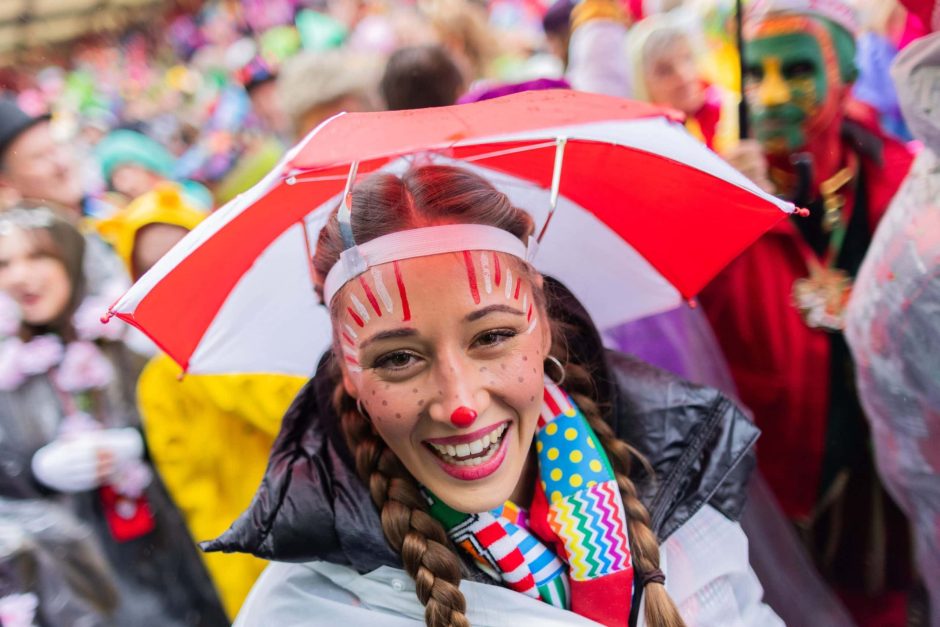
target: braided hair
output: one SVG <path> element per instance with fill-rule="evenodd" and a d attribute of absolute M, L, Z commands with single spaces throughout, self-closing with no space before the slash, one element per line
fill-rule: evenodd
<path fill-rule="evenodd" d="M 416 481 L 381 438 L 339 379 L 333 395 L 334 406 L 341 419 L 343 432 L 355 460 L 357 472 L 367 486 L 380 515 L 384 535 L 415 582 L 417 596 L 425 607 L 425 622 L 430 627 L 468 627 L 465 598 L 459 588 L 463 564 L 441 523 L 432 517 Z M 378 173 L 357 186 L 352 197 L 352 228 L 360 244 L 385 234 L 412 228 L 450 223 L 486 224 L 507 230 L 524 241 L 535 229 L 529 214 L 511 205 L 507 197 L 477 175 L 455 167 L 430 165 L 413 168 L 400 177 Z M 638 455 L 628 444 L 617 438 L 598 407 L 591 378 L 585 367 L 571 360 L 559 338 L 562 326 L 552 320 L 553 340 L 552 354 L 566 365 L 565 386 L 595 431 L 612 464 L 628 520 L 631 550 L 636 565 L 641 574 L 659 570 L 659 545 L 650 525 L 650 516 L 629 477 L 631 464 Z M 645 620 L 650 627 L 684 627 L 684 623 L 663 584 L 652 580 L 645 585 Z M 335 213 L 321 231 L 314 263 L 322 297 L 322 282 L 345 248 Z M 535 298 L 540 308 L 545 311 L 544 294 L 536 288 Z"/>

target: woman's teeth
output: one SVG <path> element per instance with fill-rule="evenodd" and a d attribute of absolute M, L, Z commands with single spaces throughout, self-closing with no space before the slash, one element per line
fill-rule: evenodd
<path fill-rule="evenodd" d="M 507 428 L 509 424 L 503 423 L 498 428 L 471 442 L 454 445 L 442 445 L 429 443 L 433 449 L 446 463 L 459 466 L 477 466 L 489 460 L 498 449 Z"/>

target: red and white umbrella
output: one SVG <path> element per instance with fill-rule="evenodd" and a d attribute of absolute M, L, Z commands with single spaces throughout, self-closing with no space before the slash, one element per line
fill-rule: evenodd
<path fill-rule="evenodd" d="M 340 114 L 321 125 L 295 146 L 263 181 L 210 216 L 173 249 L 111 308 L 111 314 L 142 330 L 187 371 L 194 373 L 264 372 L 310 374 L 331 340 L 330 319 L 313 291 L 310 259 L 321 227 L 338 204 L 353 171 L 361 177 L 378 170 L 401 172 L 416 160 L 458 164 L 482 174 L 519 206 L 532 214 L 540 230 L 555 205 L 534 263 L 539 270 L 564 282 L 584 304 L 601 329 L 670 309 L 692 297 L 726 264 L 794 208 L 763 191 L 685 132 L 677 114 L 646 104 L 573 91 L 541 91 L 465 105 L 412 111 Z"/>

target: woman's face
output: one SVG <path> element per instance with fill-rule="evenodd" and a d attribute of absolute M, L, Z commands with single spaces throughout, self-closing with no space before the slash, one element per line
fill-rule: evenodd
<path fill-rule="evenodd" d="M 680 37 L 646 62 L 646 71 L 645 75 L 647 90 L 651 102 L 669 106 L 693 116 L 704 104 L 704 93 L 691 45 L 686 39 Z"/>
<path fill-rule="evenodd" d="M 453 508 L 470 514 L 492 509 L 509 499 L 518 483 L 528 456 L 542 402 L 543 362 L 550 348 L 550 330 L 543 313 L 533 302 L 533 284 L 515 258 L 497 253 L 476 251 L 444 254 L 379 265 L 345 286 L 337 297 L 336 324 L 346 390 L 361 401 L 377 432 L 417 480 Z"/>
<path fill-rule="evenodd" d="M 0 288 L 14 299 L 21 309 L 23 321 L 32 325 L 42 325 L 52 322 L 62 314 L 68 305 L 71 295 L 71 284 L 65 267 L 60 260 L 40 250 L 31 236 L 26 232 L 17 228 L 0 237 Z"/>

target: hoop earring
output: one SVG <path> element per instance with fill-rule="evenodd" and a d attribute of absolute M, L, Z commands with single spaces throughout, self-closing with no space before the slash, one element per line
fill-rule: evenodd
<path fill-rule="evenodd" d="M 369 415 L 364 409 L 361 398 L 356 398 L 356 405 L 357 409 L 362 417 L 363 417 L 367 420 L 371 421 L 371 417 Z"/>
<path fill-rule="evenodd" d="M 544 361 L 554 364 L 557 369 L 560 373 L 559 379 L 557 380 L 549 375 L 550 379 L 557 385 L 559 386 L 563 383 L 565 379 L 566 373 L 564 366 L 555 356 L 549 355 Z M 544 363 L 543 368 L 547 374 L 548 369 L 546 368 Z"/>

